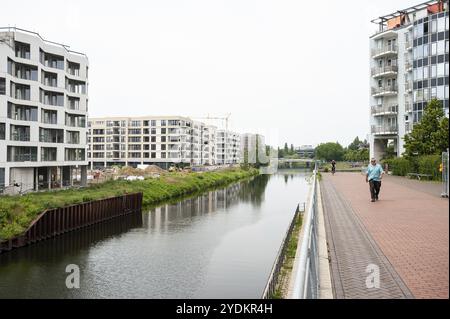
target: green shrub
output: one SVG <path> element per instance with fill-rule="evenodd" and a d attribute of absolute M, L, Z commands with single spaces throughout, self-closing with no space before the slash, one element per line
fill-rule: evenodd
<path fill-rule="evenodd" d="M 388 164 L 388 169 L 390 172 L 391 170 L 393 175 L 401 176 L 405 176 L 409 173 L 412 173 L 414 170 L 414 166 L 412 162 L 404 158 L 394 158 L 392 159 L 388 159 L 383 161 L 383 164 Z"/>
<path fill-rule="evenodd" d="M 421 174 L 426 174 L 431 175 L 433 180 L 441 180 L 442 176 L 441 172 L 439 171 L 439 167 L 441 163 L 441 156 L 437 155 L 429 155 L 427 156 L 421 156 L 417 159 L 418 167 L 418 173 Z"/>
<path fill-rule="evenodd" d="M 245 171 L 237 169 L 230 169 L 216 172 L 194 173 L 186 174 L 178 173 L 168 174 L 157 179 L 148 179 L 141 181 L 126 181 L 122 180 L 110 181 L 100 184 L 95 184 L 79 190 L 73 189 L 48 192 L 31 193 L 21 196 L 0 196 L 0 241 L 16 236 L 23 232 L 36 217 L 46 209 L 61 207 L 130 193 L 143 192 L 143 206 L 153 205 L 182 195 L 191 194 L 207 189 L 213 186 L 222 186 L 241 179 L 259 174 L 259 170 L 251 168 Z"/>

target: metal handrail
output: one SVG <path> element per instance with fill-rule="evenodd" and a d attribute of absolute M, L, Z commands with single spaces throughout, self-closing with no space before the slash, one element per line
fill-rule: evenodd
<path fill-rule="evenodd" d="M 299 261 L 299 265 L 294 284 L 292 297 L 295 299 L 318 299 L 319 281 L 319 269 L 317 243 L 318 239 L 317 226 L 317 163 L 316 163 L 312 178 L 312 191 L 310 200 L 308 204 L 306 219 L 304 225 L 301 243 Z"/>
<path fill-rule="evenodd" d="M 275 260 L 268 280 L 262 295 L 262 299 L 268 299 L 272 298 L 277 286 L 281 269 L 284 261 L 286 257 L 286 251 L 289 240 L 290 239 L 295 226 L 295 224 L 301 212 L 304 212 L 304 204 L 303 206 L 303 210 L 300 209 L 300 204 L 298 204 L 294 215 L 292 219 L 289 227 L 283 239 L 278 252 Z"/>

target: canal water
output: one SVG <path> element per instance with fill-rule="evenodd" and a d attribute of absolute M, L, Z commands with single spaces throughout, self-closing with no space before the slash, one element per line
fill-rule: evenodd
<path fill-rule="evenodd" d="M 162 205 L 142 214 L 125 216 L 0 255 L 0 298 L 260 298 L 282 240 L 295 211 L 297 204 L 305 202 L 309 188 L 307 180 L 309 172 L 289 171 L 280 171 L 273 175 L 264 175 L 172 204 Z M 66 288 L 66 265 L 76 264 L 80 270 L 80 289 L 70 289 Z"/>

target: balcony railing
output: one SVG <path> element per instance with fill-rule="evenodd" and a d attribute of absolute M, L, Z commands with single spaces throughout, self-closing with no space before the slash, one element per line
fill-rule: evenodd
<path fill-rule="evenodd" d="M 378 48 L 372 49 L 372 57 L 373 57 L 390 53 L 391 54 L 397 54 L 398 50 L 398 49 L 397 45 L 387 45 L 380 48 Z"/>
<path fill-rule="evenodd" d="M 10 136 L 12 141 L 30 141 L 30 133 L 26 132 L 11 132 L 11 136 Z"/>
<path fill-rule="evenodd" d="M 413 88 L 412 82 L 410 81 L 406 81 L 405 84 L 405 91 L 411 91 Z"/>
<path fill-rule="evenodd" d="M 372 68 L 371 73 L 372 76 L 376 76 L 387 73 L 397 73 L 398 71 L 398 66 L 396 65 L 389 65 L 391 66 L 378 67 Z"/>
<path fill-rule="evenodd" d="M 396 125 L 387 125 L 375 126 L 375 125 L 371 127 L 371 132 L 372 134 L 381 135 L 388 135 L 397 134 L 398 132 L 398 126 Z"/>
<path fill-rule="evenodd" d="M 414 124 L 410 122 L 406 122 L 405 125 L 405 131 L 406 133 L 410 133 L 412 130 L 414 125 L 412 125 Z"/>
<path fill-rule="evenodd" d="M 12 162 L 26 162 L 33 161 L 33 162 L 37 161 L 37 154 L 14 154 L 16 155 L 12 155 L 9 161 Z"/>
<path fill-rule="evenodd" d="M 411 39 L 407 39 L 406 41 L 405 39 L 405 43 L 404 45 L 405 49 L 412 49 L 412 43 Z"/>
<path fill-rule="evenodd" d="M 408 71 L 412 70 L 412 63 L 408 61 L 406 62 L 405 63 L 405 70 Z"/>
<path fill-rule="evenodd" d="M 412 112 L 412 103 L 410 102 L 405 102 L 405 112 L 408 113 Z"/>
<path fill-rule="evenodd" d="M 385 85 L 387 86 L 377 87 L 372 87 L 372 95 L 376 95 L 393 94 L 397 94 L 398 90 L 398 89 L 397 85 Z"/>
<path fill-rule="evenodd" d="M 380 105 L 372 106 L 371 109 L 371 114 L 373 115 L 392 114 L 397 114 L 398 112 L 398 105 L 394 104 L 396 105 Z"/>

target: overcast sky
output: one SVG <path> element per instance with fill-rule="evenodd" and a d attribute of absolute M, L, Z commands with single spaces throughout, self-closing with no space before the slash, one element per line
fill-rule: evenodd
<path fill-rule="evenodd" d="M 181 115 L 193 117 L 222 116 L 231 112 L 230 127 L 238 131 L 277 132 L 280 146 L 286 142 L 296 145 L 335 141 L 348 145 L 357 134 L 364 139 L 369 130 L 369 36 L 376 28 L 369 20 L 421 2 L 406 0 L 298 1 L 270 0 L 204 0 L 96 1 L 92 0 L 60 1 L 52 0 L 26 1 L 2 1 L 0 13 L 0 26 L 14 26 L 35 31 L 46 39 L 67 44 L 74 50 L 87 53 L 90 62 L 89 79 L 89 116 L 128 115 Z"/>

